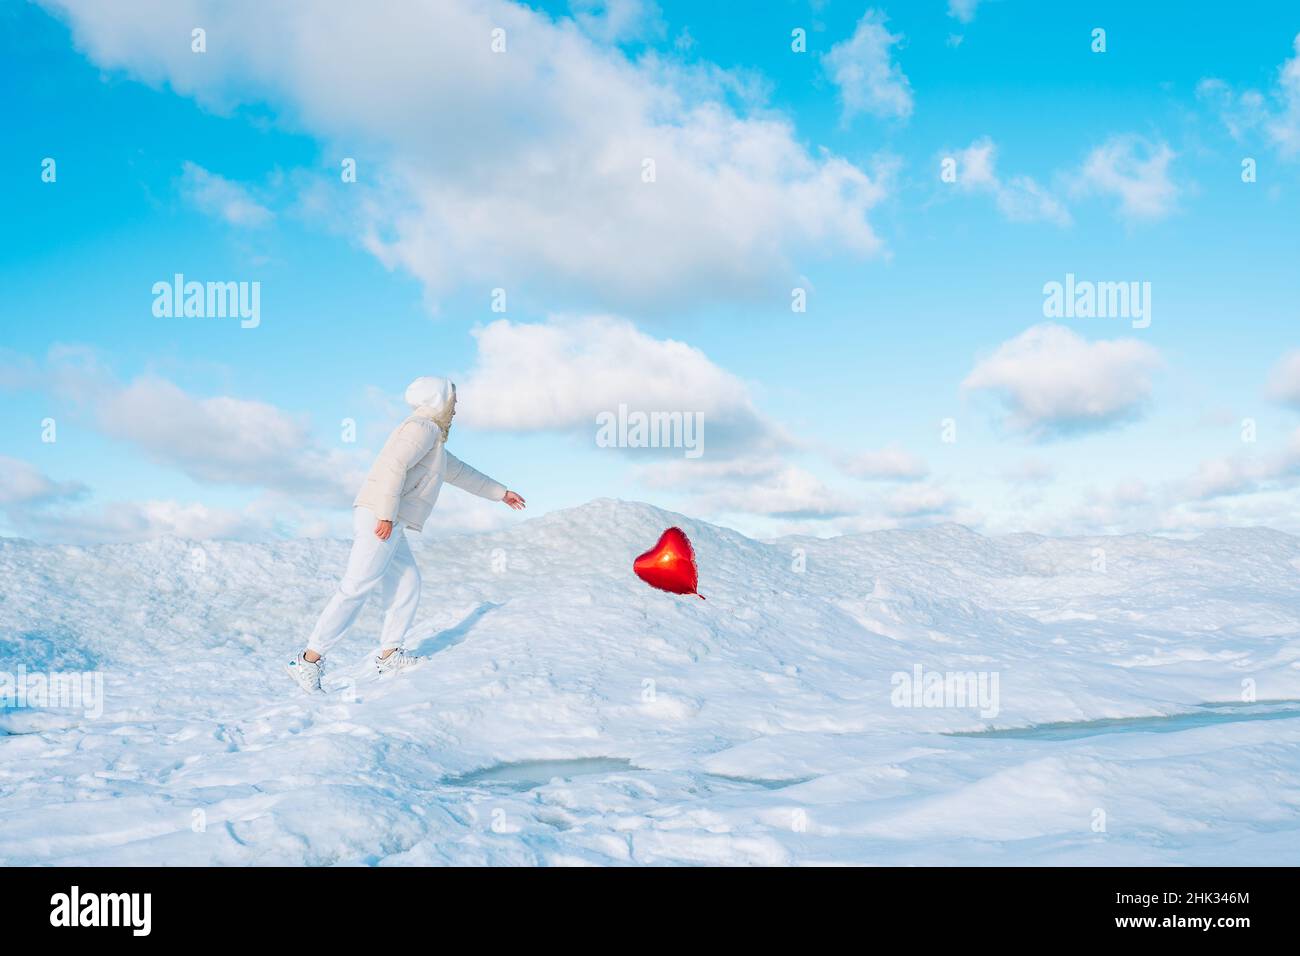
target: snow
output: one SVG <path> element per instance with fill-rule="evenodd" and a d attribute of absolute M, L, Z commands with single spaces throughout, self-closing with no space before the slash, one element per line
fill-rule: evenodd
<path fill-rule="evenodd" d="M 413 673 L 380 683 L 366 670 L 379 622 L 373 606 L 329 663 L 325 698 L 307 699 L 282 674 L 342 571 L 347 542 L 294 540 L 268 544 L 169 540 L 79 548 L 0 538 L 0 671 L 91 671 L 103 676 L 102 708 L 12 707 L 0 711 L 0 864 L 179 864 L 1270 864 L 1294 863 L 1300 853 L 1300 716 L 1257 714 L 1293 704 L 1241 705 L 1245 688 L 1261 702 L 1300 700 L 1300 538 L 1261 529 L 1227 529 L 1186 541 L 1140 535 L 1089 538 L 985 537 L 959 526 L 765 542 L 647 505 L 603 499 L 486 534 L 413 541 L 425 584 L 411 648 L 431 658 Z M 630 562 L 675 523 L 694 541 L 705 601 L 655 592 L 631 575 Z M 969 706 L 901 706 L 896 684 L 917 670 L 940 675 L 973 672 L 997 679 L 996 716 Z M 1089 720 L 1106 724 L 1015 736 L 951 734 Z"/>

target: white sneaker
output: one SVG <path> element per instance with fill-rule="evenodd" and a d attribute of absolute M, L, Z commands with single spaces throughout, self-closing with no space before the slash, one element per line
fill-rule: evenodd
<path fill-rule="evenodd" d="M 315 662 L 306 661 L 301 652 L 293 661 L 288 662 L 285 666 L 286 671 L 293 680 L 307 693 L 322 693 L 321 680 L 324 662 L 322 658 Z"/>
<path fill-rule="evenodd" d="M 399 647 L 386 657 L 376 657 L 375 662 L 378 673 L 381 677 L 387 674 L 396 674 L 416 666 L 422 662 L 423 658 L 408 654 L 404 648 Z"/>

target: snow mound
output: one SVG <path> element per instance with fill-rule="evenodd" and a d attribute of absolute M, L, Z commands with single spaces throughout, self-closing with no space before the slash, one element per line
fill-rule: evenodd
<path fill-rule="evenodd" d="M 1141 535 L 1096 538 L 985 537 L 959 526 L 765 542 L 644 504 L 601 499 L 489 534 L 413 542 L 425 579 L 411 647 L 431 659 L 406 677 L 379 683 L 367 669 L 379 622 L 373 607 L 330 661 L 323 699 L 301 696 L 279 669 L 301 643 L 343 568 L 347 542 L 298 540 L 267 544 L 165 539 L 139 544 L 68 548 L 0 538 L 0 671 L 89 672 L 103 680 L 96 707 L 10 706 L 0 713 L 0 863 L 232 864 L 989 862 L 1130 863 L 1294 861 L 1300 788 L 1300 719 L 1193 721 L 1181 732 L 1027 737 L 949 736 L 987 729 L 1179 714 L 1203 703 L 1300 699 L 1300 539 L 1273 531 L 1235 528 L 1184 541 Z M 630 574 L 631 561 L 674 524 L 694 541 L 705 601 L 655 592 Z M 926 674 L 972 689 L 967 699 L 924 694 Z"/>

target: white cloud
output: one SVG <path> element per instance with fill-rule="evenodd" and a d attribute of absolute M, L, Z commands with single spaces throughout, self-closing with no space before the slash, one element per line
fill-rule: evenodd
<path fill-rule="evenodd" d="M 1251 130 L 1259 126 L 1267 118 L 1267 104 L 1262 94 L 1254 90 L 1247 90 L 1237 94 L 1224 81 L 1214 78 L 1204 78 L 1198 84 L 1196 90 L 1198 99 L 1214 105 L 1224 125 L 1235 140 L 1239 140 Z"/>
<path fill-rule="evenodd" d="M 981 0 L 949 0 L 948 7 L 948 15 L 955 18 L 963 23 L 969 23 L 974 20 L 976 12 Z"/>
<path fill-rule="evenodd" d="M 885 509 L 888 514 L 897 518 L 912 518 L 941 516 L 950 513 L 954 505 L 953 497 L 944 489 L 931 485 L 913 485 L 903 487 L 885 497 Z"/>
<path fill-rule="evenodd" d="M 172 500 L 111 501 L 96 509 L 63 509 L 10 516 L 11 522 L 24 536 L 57 542 L 92 543 L 148 540 L 166 535 L 195 540 L 224 539 L 263 539 L 274 536 L 270 527 L 261 518 L 236 510 L 213 508 L 199 502 L 183 503 Z"/>
<path fill-rule="evenodd" d="M 999 394 L 1010 414 L 1009 425 L 1040 440 L 1055 434 L 1106 427 L 1137 416 L 1151 394 L 1149 372 L 1160 364 L 1159 354 L 1150 346 L 1131 338 L 1089 342 L 1063 326 L 1043 322 L 999 346 L 993 353 L 978 361 L 963 383 L 964 390 L 987 390 Z"/>
<path fill-rule="evenodd" d="M 0 387 L 42 390 L 72 411 L 90 416 L 101 435 L 124 442 L 153 460 L 177 468 L 196 480 L 284 491 L 294 499 L 340 504 L 351 500 L 363 474 L 358 452 L 324 446 L 312 437 L 307 420 L 268 403 L 226 396 L 198 398 L 166 379 L 147 374 L 123 385 L 93 349 L 55 344 L 44 362 L 7 362 L 0 355 Z"/>
<path fill-rule="evenodd" d="M 884 448 L 865 452 L 845 458 L 841 461 L 841 466 L 845 472 L 855 477 L 868 480 L 916 480 L 924 477 L 928 472 L 928 468 L 924 460 L 896 445 L 891 445 Z"/>
<path fill-rule="evenodd" d="M 648 487 L 688 492 L 690 498 L 689 505 L 693 513 L 716 516 L 734 514 L 759 515 L 778 519 L 823 521 L 851 514 L 859 508 L 858 503 L 836 492 L 809 471 L 774 455 L 749 455 L 731 459 L 670 461 L 637 469 L 641 479 Z"/>
<path fill-rule="evenodd" d="M 1004 180 L 996 172 L 996 146 L 990 138 L 984 136 L 956 154 L 957 168 L 956 186 L 964 192 L 992 194 L 998 209 L 1008 220 L 1021 222 L 1046 221 L 1067 226 L 1072 220 L 1066 207 L 1047 190 L 1031 177 L 1021 175 Z"/>
<path fill-rule="evenodd" d="M 795 443 L 779 424 L 758 411 L 746 383 L 714 362 L 700 350 L 677 340 L 649 336 L 627 320 L 607 316 L 554 317 L 543 323 L 519 323 L 501 319 L 475 331 L 478 349 L 475 365 L 458 381 L 458 418 L 472 428 L 520 431 L 568 431 L 594 440 L 597 415 L 627 405 L 628 411 L 700 413 L 703 417 L 703 457 L 687 459 L 680 449 L 647 457 L 637 451 L 633 478 L 648 488 L 686 495 L 690 512 L 706 516 L 755 515 L 785 520 L 804 519 L 819 522 L 853 512 L 859 505 L 831 489 L 814 474 L 786 459 Z"/>
<path fill-rule="evenodd" d="M 475 331 L 478 352 L 475 365 L 457 386 L 463 400 L 457 413 L 471 427 L 523 431 L 576 430 L 595 436 L 597 413 L 617 412 L 619 404 L 627 404 L 629 411 L 702 413 L 706 453 L 738 449 L 751 452 L 785 443 L 780 429 L 757 412 L 745 383 L 710 360 L 702 351 L 678 340 L 653 338 L 622 318 L 595 316 L 576 318 L 554 318 L 544 323 L 515 323 L 503 318 Z"/>
<path fill-rule="evenodd" d="M 1272 400 L 1295 407 L 1300 407 L 1300 349 L 1287 352 L 1271 370 L 1266 388 L 1266 394 Z"/>
<path fill-rule="evenodd" d="M 1260 482 L 1266 480 L 1275 472 L 1268 462 L 1258 459 L 1221 457 L 1201 462 L 1195 474 L 1184 485 L 1187 494 L 1194 499 L 1207 499 L 1253 491 Z"/>
<path fill-rule="evenodd" d="M 1220 498 L 1214 500 L 1175 504 L 1160 515 L 1158 525 L 1148 519 L 1144 524 L 1143 530 L 1155 527 L 1178 532 L 1202 532 L 1237 527 L 1266 527 L 1300 535 L 1300 525 L 1295 518 L 1300 502 L 1292 488 L 1278 488 L 1250 494 Z"/>
<path fill-rule="evenodd" d="M 1293 157 L 1300 153 L 1300 33 L 1293 40 L 1294 55 L 1280 66 L 1275 93 L 1280 107 L 1265 124 L 1271 138 L 1285 156 Z"/>
<path fill-rule="evenodd" d="M 104 389 L 112 385 L 111 372 L 93 348 L 55 343 L 49 349 L 44 363 L 19 353 L 0 351 L 0 391 L 32 391 L 45 390 L 66 400 L 88 403 L 94 402 Z"/>
<path fill-rule="evenodd" d="M 85 504 L 91 490 L 79 481 L 55 481 L 29 462 L 0 455 L 0 508 L 12 529 L 22 536 L 42 540 L 88 543 L 107 541 L 141 540 L 165 534 L 196 538 L 264 536 L 265 522 L 245 513 L 210 508 L 200 503 L 182 504 L 172 501 L 116 502 L 97 507 Z"/>
<path fill-rule="evenodd" d="M 845 122 L 862 113 L 884 118 L 908 118 L 913 111 L 913 96 L 909 80 L 898 65 L 891 60 L 892 48 L 901 42 L 904 37 L 888 32 L 884 13 L 871 8 L 862 16 L 850 38 L 834 45 L 823 58 L 823 63 L 830 77 L 839 89 L 842 105 L 842 117 Z"/>
<path fill-rule="evenodd" d="M 304 422 L 267 403 L 222 396 L 196 399 L 171 382 L 156 378 L 141 378 L 106 396 L 96 405 L 99 428 L 111 437 L 131 443 L 153 459 L 171 465 L 202 481 L 284 489 L 308 498 L 339 503 L 359 486 L 361 474 L 354 459 L 340 451 L 321 448 L 312 440 Z"/>
<path fill-rule="evenodd" d="M 1300 474 L 1300 428 L 1291 433 L 1284 450 L 1268 455 L 1246 455 L 1221 457 L 1201 462 L 1195 474 L 1179 488 L 1183 494 L 1198 501 L 1254 493 L 1277 484 L 1291 484 Z"/>
<path fill-rule="evenodd" d="M 28 356 L 10 349 L 0 348 L 0 391 L 14 391 L 25 390 L 35 387 L 40 381 L 40 374 L 37 364 Z"/>
<path fill-rule="evenodd" d="M 1153 221 L 1166 217 L 1174 210 L 1179 190 L 1170 177 L 1170 165 L 1176 155 L 1166 143 L 1152 143 L 1140 137 L 1128 135 L 1112 137 L 1089 153 L 1076 175 L 1074 189 L 1081 195 L 1095 194 L 1112 196 L 1118 200 L 1120 217 L 1132 221 Z"/>
<path fill-rule="evenodd" d="M 1034 458 L 1028 458 L 1006 469 L 1002 473 L 1003 478 L 1009 482 L 1019 485 L 1039 485 L 1049 483 L 1055 479 L 1055 470 L 1048 462 Z"/>
<path fill-rule="evenodd" d="M 531 284 L 574 297 L 574 303 L 652 308 L 722 298 L 761 298 L 786 288 L 795 255 L 810 247 L 872 256 L 883 246 L 865 217 L 885 192 L 864 170 L 832 154 L 806 149 L 787 120 L 744 100 L 753 85 L 717 67 L 687 68 L 648 53 L 633 61 L 617 47 L 594 41 L 573 21 L 500 0 L 360 5 L 340 0 L 301 5 L 172 0 L 110 6 L 88 0 L 46 0 L 72 24 L 75 41 L 97 65 L 169 87 L 218 111 L 265 102 L 283 124 L 323 140 L 327 154 L 358 158 L 356 186 L 329 194 L 348 208 L 358 239 L 388 266 L 405 269 L 423 281 L 432 300 L 457 283 L 508 283 L 513 292 Z M 208 53 L 197 57 L 188 48 L 190 29 L 201 22 L 208 31 Z M 491 52 L 492 30 L 505 30 L 506 53 Z M 647 158 L 655 163 L 655 182 L 642 181 Z"/>
<path fill-rule="evenodd" d="M 0 509 L 24 509 L 41 507 L 48 504 L 74 499 L 83 495 L 87 489 L 81 482 L 63 482 L 52 479 L 31 463 L 0 454 Z"/>
<path fill-rule="evenodd" d="M 621 42 L 663 36 L 665 29 L 662 12 L 656 3 L 646 0 L 572 0 L 571 5 L 574 19 L 589 36 L 606 43 Z"/>
<path fill-rule="evenodd" d="M 1151 502 L 1152 498 L 1151 493 L 1145 482 L 1139 479 L 1130 479 L 1116 484 L 1109 493 L 1109 500 L 1117 505 L 1125 507 L 1133 507 L 1145 505 Z"/>
<path fill-rule="evenodd" d="M 1232 526 L 1264 524 L 1294 532 L 1300 529 L 1294 516 L 1297 512 L 1296 488 L 1300 485 L 1300 428 L 1288 435 L 1281 448 L 1269 450 L 1253 445 L 1242 445 L 1243 453 L 1202 460 L 1191 475 L 1162 482 L 1153 487 L 1141 479 L 1124 480 L 1105 490 L 1089 489 L 1074 509 L 1065 510 L 1057 506 L 1039 515 L 1038 528 L 1047 533 L 1118 533 L 1135 531 L 1181 533 Z M 1010 525 L 1010 530 L 1025 530 L 1024 515 Z"/>
<path fill-rule="evenodd" d="M 798 466 L 786 466 L 777 470 L 761 483 L 745 485 L 715 504 L 711 510 L 751 513 L 789 519 L 811 518 L 824 519 L 845 515 L 856 509 L 854 503 L 834 492 L 812 473 Z"/>
<path fill-rule="evenodd" d="M 1300 33 L 1292 41 L 1293 56 L 1285 60 L 1278 69 L 1275 84 L 1265 92 L 1252 89 L 1236 92 L 1225 82 L 1216 78 L 1205 78 L 1197 85 L 1197 95 L 1216 106 L 1221 120 L 1235 139 L 1240 139 L 1250 132 L 1261 128 L 1269 141 L 1285 159 L 1300 156 Z"/>
<path fill-rule="evenodd" d="M 192 162 L 186 161 L 183 165 L 181 189 L 186 199 L 202 212 L 215 216 L 232 225 L 247 227 L 259 227 L 267 225 L 274 217 L 270 210 L 257 201 L 244 186 L 213 173 Z"/>
<path fill-rule="evenodd" d="M 1155 502 L 1151 491 L 1143 481 L 1135 479 L 1120 482 L 1107 490 L 1090 489 L 1081 504 L 1074 509 L 1071 518 L 1076 528 L 1105 532 L 1111 532 L 1158 519 L 1154 512 Z"/>

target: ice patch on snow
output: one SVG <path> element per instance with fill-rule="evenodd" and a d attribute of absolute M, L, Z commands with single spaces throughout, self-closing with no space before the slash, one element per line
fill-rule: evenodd
<path fill-rule="evenodd" d="M 582 776 L 601 776 L 633 769 L 631 762 L 620 758 L 597 757 L 571 760 L 552 760 L 524 761 L 493 765 L 447 780 L 448 786 L 465 787 L 502 786 L 513 790 L 528 791 L 555 781 L 563 781 Z"/>
<path fill-rule="evenodd" d="M 1300 718 L 1300 701 L 1266 701 L 1253 703 L 1202 704 L 1200 709 L 1167 715 L 1071 722 L 1057 722 L 1017 728 L 997 728 L 979 731 L 951 732 L 946 736 L 1033 740 L 1070 740 L 1106 734 L 1129 733 L 1172 733 L 1233 722 Z"/>

